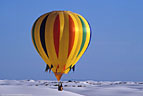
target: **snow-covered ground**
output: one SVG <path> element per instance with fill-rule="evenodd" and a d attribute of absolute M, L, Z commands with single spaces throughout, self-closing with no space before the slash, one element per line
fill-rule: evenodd
<path fill-rule="evenodd" d="M 126 82 L 118 81 L 114 82 L 106 81 L 63 81 L 63 85 L 64 89 L 63 91 L 58 91 L 57 88 L 58 83 L 57 81 L 39 80 L 0 80 L 0 96 L 143 96 L 143 82 Z"/>

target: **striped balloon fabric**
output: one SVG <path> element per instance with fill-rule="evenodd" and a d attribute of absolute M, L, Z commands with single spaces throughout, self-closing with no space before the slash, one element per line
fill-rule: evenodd
<path fill-rule="evenodd" d="M 85 18 L 78 14 L 74 13 L 70 11 L 53 11 L 48 13 L 47 13 L 38 18 L 35 22 L 32 29 L 32 40 L 35 47 L 38 52 L 43 59 L 46 63 L 49 69 L 51 69 L 55 74 L 58 73 L 64 74 L 68 73 L 71 69 L 76 63 L 80 58 L 86 50 L 89 44 L 91 35 L 90 28 L 89 24 L 88 23 Z"/>

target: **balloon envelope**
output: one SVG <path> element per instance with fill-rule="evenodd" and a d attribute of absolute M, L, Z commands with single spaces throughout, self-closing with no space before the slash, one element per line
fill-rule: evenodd
<path fill-rule="evenodd" d="M 59 81 L 62 75 L 63 74 L 67 74 L 80 58 L 86 50 L 89 44 L 91 36 L 90 27 L 88 23 L 85 18 L 78 14 L 74 13 L 70 11 L 52 11 L 41 16 L 37 19 L 33 25 L 32 32 L 32 40 L 35 47 L 37 51 L 42 58 L 45 62 L 47 64 L 47 68 L 53 71 L 54 72 L 57 79 Z"/>

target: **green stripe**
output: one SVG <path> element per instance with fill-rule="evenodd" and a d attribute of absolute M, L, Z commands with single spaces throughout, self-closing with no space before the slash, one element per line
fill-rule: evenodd
<path fill-rule="evenodd" d="M 80 17 L 81 16 L 78 16 L 82 24 L 83 33 L 82 42 L 79 52 L 77 56 L 79 55 L 83 48 L 86 40 L 86 26 L 84 22 Z"/>
<path fill-rule="evenodd" d="M 36 44 L 34 34 L 35 30 L 35 26 L 37 22 L 39 19 L 37 19 L 34 24 L 33 26 L 32 33 L 32 38 L 34 43 L 34 47 L 35 46 L 37 51 L 40 55 L 42 58 L 42 56 L 39 51 Z"/>

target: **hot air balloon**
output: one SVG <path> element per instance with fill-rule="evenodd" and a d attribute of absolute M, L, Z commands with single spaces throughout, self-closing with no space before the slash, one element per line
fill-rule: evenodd
<path fill-rule="evenodd" d="M 47 65 L 46 70 L 52 71 L 55 75 L 58 81 L 60 81 L 60 79 L 63 74 L 67 74 L 73 67 L 74 70 L 74 66 L 86 50 L 89 44 L 91 37 L 91 33 L 89 24 L 86 19 L 82 16 L 78 14 L 74 13 L 70 11 L 52 11 L 41 16 L 37 19 L 33 25 L 32 30 L 32 40 L 35 47 L 37 51 Z"/>

